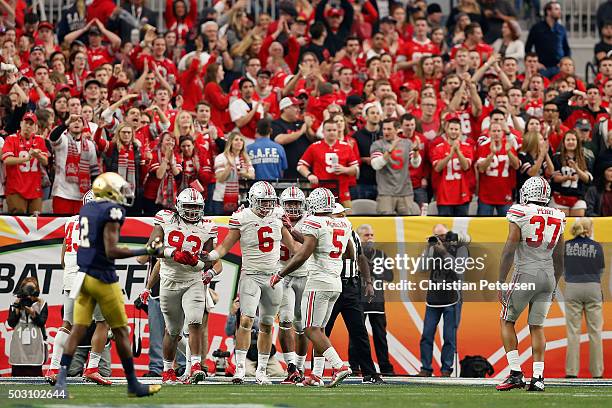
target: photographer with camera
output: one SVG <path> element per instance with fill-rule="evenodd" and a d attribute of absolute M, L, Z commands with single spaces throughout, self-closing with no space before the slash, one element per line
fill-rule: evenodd
<path fill-rule="evenodd" d="M 456 352 L 456 335 L 461 313 L 461 291 L 453 286 L 461 283 L 462 275 L 454 270 L 455 264 L 463 264 L 464 259 L 469 256 L 467 248 L 468 238 L 451 231 L 444 224 L 436 224 L 433 229 L 433 236 L 428 238 L 428 246 L 422 255 L 424 268 L 430 271 L 426 301 L 426 309 L 422 334 L 420 342 L 420 350 L 422 367 L 419 376 L 430 377 L 433 373 L 432 362 L 433 346 L 436 329 L 441 317 L 444 319 L 443 332 L 443 345 L 441 355 L 441 377 L 450 377 L 453 371 L 454 359 Z"/>
<path fill-rule="evenodd" d="M 48 315 L 48 308 L 46 302 L 40 298 L 40 291 L 37 279 L 32 276 L 23 280 L 16 293 L 17 299 L 10 307 L 7 323 L 13 329 L 10 347 L 9 363 L 12 367 L 12 377 L 42 377 L 42 366 L 47 358 L 46 333 L 45 326 Z"/>

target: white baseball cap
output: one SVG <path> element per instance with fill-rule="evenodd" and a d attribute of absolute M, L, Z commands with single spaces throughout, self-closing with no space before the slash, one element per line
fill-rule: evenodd
<path fill-rule="evenodd" d="M 299 105 L 299 101 L 295 98 L 291 97 L 286 97 L 282 99 L 279 104 L 279 108 L 281 111 L 293 105 Z"/>

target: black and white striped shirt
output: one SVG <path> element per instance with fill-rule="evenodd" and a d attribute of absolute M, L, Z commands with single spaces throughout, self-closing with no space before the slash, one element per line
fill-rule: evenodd
<path fill-rule="evenodd" d="M 362 254 L 362 248 L 360 239 L 358 235 L 354 230 L 352 233 L 350 240 L 353 244 L 355 252 L 355 260 L 346 259 L 344 262 L 343 269 L 341 273 L 341 279 L 357 278 L 360 276 L 359 271 L 357 259 L 358 259 L 358 256 Z"/>

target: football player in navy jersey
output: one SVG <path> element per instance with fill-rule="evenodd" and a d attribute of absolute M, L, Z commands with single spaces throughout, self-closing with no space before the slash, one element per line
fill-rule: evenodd
<path fill-rule="evenodd" d="M 81 236 L 77 256 L 77 261 L 80 272 L 85 274 L 83 279 L 76 279 L 77 283 L 71 292 L 78 293 L 74 308 L 74 326 L 61 359 L 61 368 L 56 385 L 56 394 L 67 399 L 66 376 L 76 348 L 84 335 L 91 321 L 94 308 L 98 303 L 106 321 L 112 329 L 117 349 L 128 381 L 128 397 L 139 397 L 151 395 L 160 390 L 161 385 L 145 385 L 140 383 L 135 376 L 133 358 L 130 344 L 128 325 L 121 288 L 118 282 L 114 260 L 144 255 L 162 256 L 164 244 L 160 241 L 151 242 L 143 248 L 135 250 L 118 246 L 121 226 L 125 220 L 125 206 L 131 205 L 134 195 L 128 183 L 118 173 L 106 172 L 95 178 L 92 188 L 95 199 L 82 207 L 79 219 Z"/>

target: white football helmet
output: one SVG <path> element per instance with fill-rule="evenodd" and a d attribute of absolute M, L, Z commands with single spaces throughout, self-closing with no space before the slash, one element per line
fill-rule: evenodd
<path fill-rule="evenodd" d="M 91 189 L 85 193 L 82 198 L 82 204 L 84 205 L 90 202 L 95 200 L 95 196 L 92 189 L 91 191 Z"/>
<path fill-rule="evenodd" d="M 520 190 L 520 204 L 526 204 L 529 202 L 535 202 L 546 206 L 550 200 L 551 190 L 549 183 L 542 177 L 538 176 L 534 176 L 529 178 L 523 185 Z"/>
<path fill-rule="evenodd" d="M 252 211 L 261 217 L 265 217 L 271 214 L 277 205 L 278 201 L 275 189 L 268 181 L 258 181 L 251 186 L 248 195 L 249 205 Z"/>
<path fill-rule="evenodd" d="M 299 219 L 304 213 L 306 209 L 306 199 L 305 195 L 302 190 L 295 186 L 291 186 L 283 191 L 280 196 L 280 203 L 283 208 L 290 218 Z"/>
<path fill-rule="evenodd" d="M 195 223 L 200 221 L 204 213 L 205 202 L 203 197 L 200 192 L 193 188 L 186 188 L 176 197 L 176 209 L 180 217 L 184 220 L 191 223 Z"/>
<path fill-rule="evenodd" d="M 322 213 L 332 213 L 335 207 L 335 198 L 333 194 L 329 189 L 320 187 L 312 191 L 308 197 L 307 201 L 308 211 L 313 214 Z"/>

